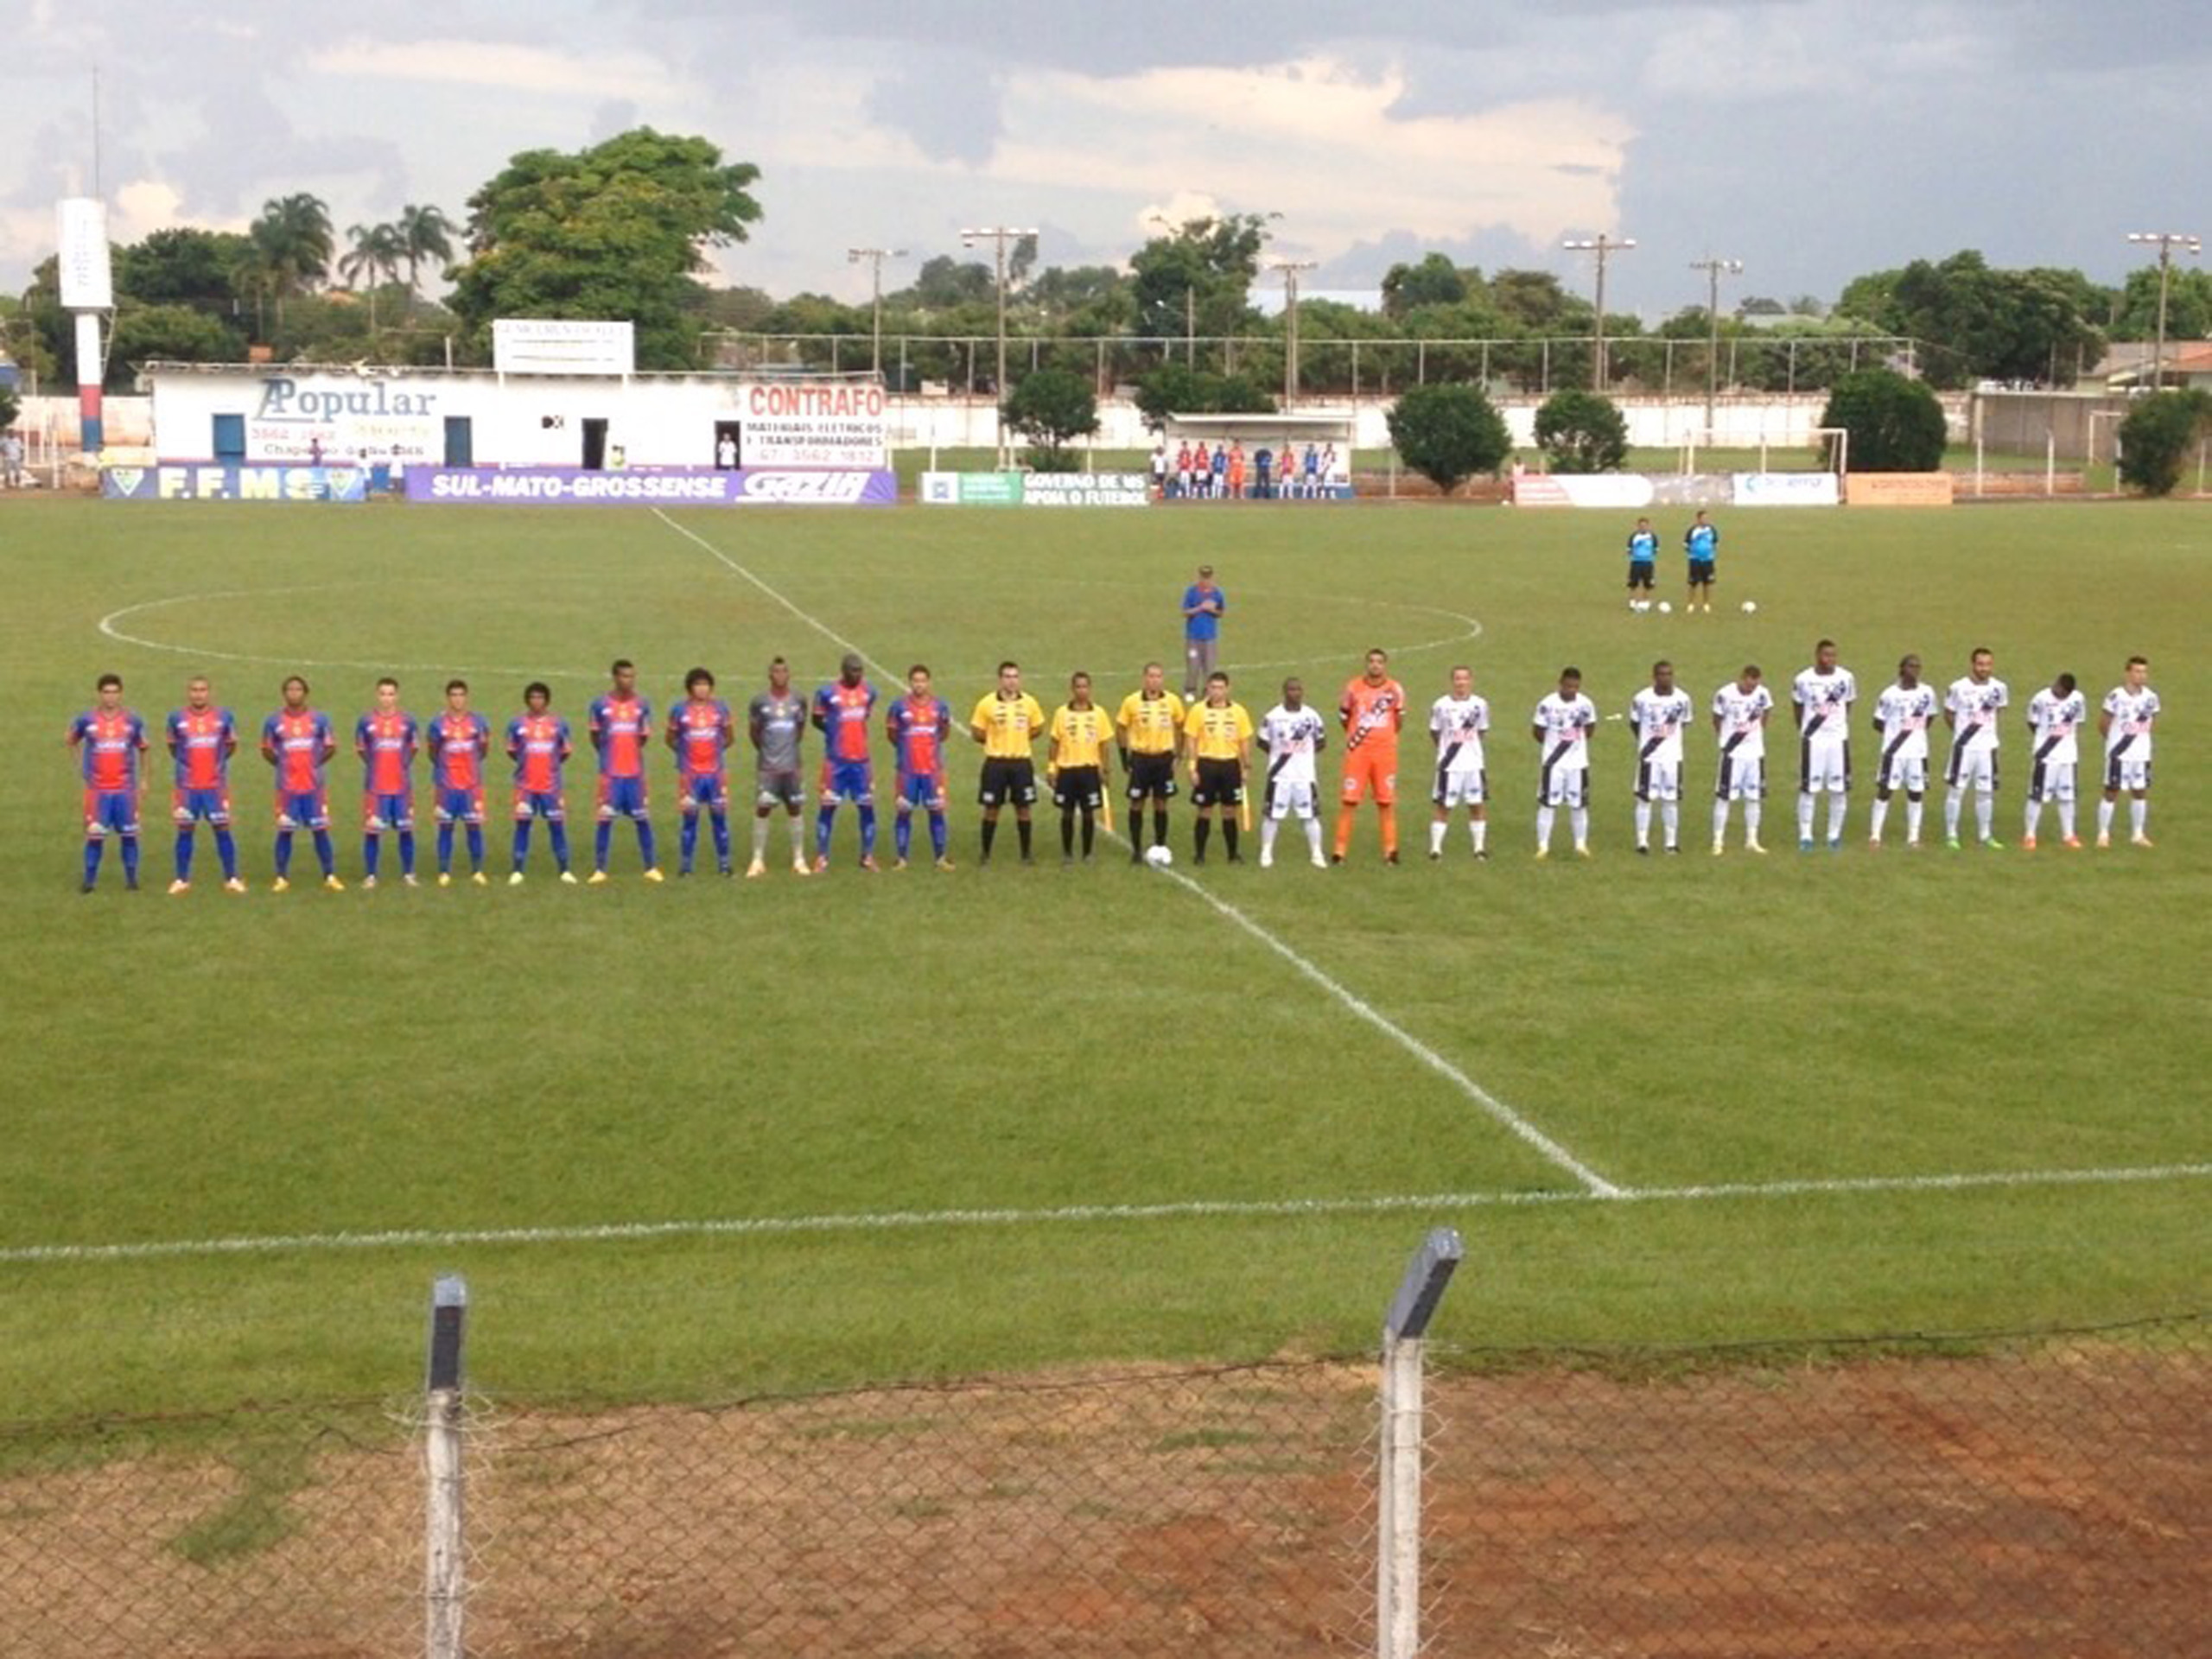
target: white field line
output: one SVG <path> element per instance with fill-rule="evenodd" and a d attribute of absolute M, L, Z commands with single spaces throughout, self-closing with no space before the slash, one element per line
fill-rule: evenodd
<path fill-rule="evenodd" d="M 1456 1065 L 1357 995 L 1268 929 L 1183 873 L 1169 868 L 1157 872 L 1205 902 L 1218 914 L 1276 955 L 1355 1017 L 1383 1034 L 1423 1065 L 1443 1077 L 1478 1109 L 1596 1197 L 1618 1197 L 1622 1190 L 1484 1089 Z M 655 508 L 655 515 L 810 626 L 859 656 L 890 680 L 891 671 L 716 547 Z"/>
<path fill-rule="evenodd" d="M 1030 1208 L 979 1208 L 458 1230 L 397 1230 L 96 1244 L 0 1247 L 0 1265 L 96 1263 L 155 1259 L 346 1252 L 410 1249 L 645 1242 L 671 1239 L 893 1232 L 1225 1218 L 1257 1219 L 1377 1216 L 1416 1211 L 1440 1217 L 1459 1211 L 1604 1203 L 1649 1205 L 1892 1193 L 1904 1194 L 2153 1183 L 2212 1178 L 2212 1163 L 2185 1163 L 2148 1166 L 1796 1179 L 1625 1189 L 1607 1197 L 1592 1191 L 1560 1189 L 1267 1200 L 1194 1200 Z"/>
<path fill-rule="evenodd" d="M 205 661 L 301 669 L 351 670 L 383 673 L 415 672 L 555 678 L 594 679 L 602 676 L 580 671 L 537 670 L 468 664 L 308 658 L 228 652 L 152 639 L 126 631 L 117 625 L 127 618 L 174 606 L 219 601 L 332 591 L 375 586 L 369 582 L 351 582 L 173 594 L 121 607 L 100 618 L 97 625 L 98 632 L 118 642 L 143 649 Z"/>

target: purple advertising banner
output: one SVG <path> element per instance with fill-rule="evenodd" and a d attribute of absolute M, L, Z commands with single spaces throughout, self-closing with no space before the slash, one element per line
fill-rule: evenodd
<path fill-rule="evenodd" d="M 888 469 L 673 468 L 610 472 L 565 467 L 454 468 L 413 465 L 404 469 L 405 499 L 412 505 L 658 506 L 892 505 L 897 501 L 896 475 Z"/>

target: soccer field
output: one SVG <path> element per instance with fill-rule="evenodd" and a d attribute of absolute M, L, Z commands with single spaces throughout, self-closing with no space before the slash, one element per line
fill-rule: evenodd
<path fill-rule="evenodd" d="M 1719 614 L 1630 615 L 1613 517 L 1421 507 L 1029 513 L 137 507 L 65 501 L 2 510 L 9 792 L 0 802 L 7 1110 L 0 1114 L 0 1393 L 10 1416 L 383 1391 L 415 1376 L 430 1275 L 469 1274 L 484 1386 L 638 1399 L 1126 1358 L 1363 1349 L 1401 1262 L 1427 1226 L 1459 1226 L 1470 1248 L 1451 1334 L 1470 1344 L 1790 1338 L 2104 1319 L 2201 1306 L 2212 1249 L 2206 984 L 2212 675 L 2202 650 L 2212 518 L 2185 505 L 1725 515 Z M 425 718 L 455 671 L 499 728 L 537 677 L 578 726 L 612 657 L 632 657 L 658 711 L 699 662 L 740 709 L 779 652 L 809 690 L 856 648 L 883 686 L 919 659 L 962 719 L 1008 656 L 1049 709 L 1078 666 L 1114 706 L 1148 657 L 1175 658 L 1180 587 L 1205 558 L 1230 595 L 1222 658 L 1255 717 L 1296 671 L 1324 707 L 1376 644 L 1422 709 L 1463 660 L 1493 706 L 1491 860 L 1421 858 L 1425 804 L 1406 805 L 1408 865 L 1382 867 L 1370 811 L 1343 868 L 1058 865 L 1056 828 L 1042 812 L 1039 867 L 976 869 L 975 747 L 955 755 L 952 872 L 857 873 L 848 810 L 826 879 L 641 883 L 626 826 L 610 887 L 270 893 L 267 769 L 242 753 L 235 796 L 251 894 L 171 897 L 165 762 L 149 796 L 146 893 L 77 893 L 79 784 L 59 739 L 110 667 L 153 729 L 200 671 L 252 741 L 287 672 L 304 673 L 345 739 L 385 671 Z M 1706 852 L 1710 736 L 1693 740 L 1681 858 L 1633 855 L 1625 728 L 1599 728 L 1592 861 L 1533 861 L 1533 707 L 1569 662 L 1609 715 L 1669 656 L 1699 707 L 1747 661 L 1783 696 L 1820 635 L 1836 637 L 1868 709 L 1907 649 L 1940 689 L 1986 643 L 2012 689 L 1998 833 L 2018 840 L 2027 696 L 2068 669 L 2094 705 L 2140 652 L 2164 701 L 2149 850 L 2058 851 L 1945 854 L 1934 789 L 1928 850 L 1867 852 L 1863 775 L 1842 854 L 1795 853 L 1793 746 L 1777 732 L 1764 860 Z M 332 773 L 342 872 L 359 875 L 358 767 Z M 492 868 L 506 870 L 504 771 L 494 766 Z M 676 825 L 664 757 L 654 778 L 664 846 Z M 1660 594 L 1681 600 L 1675 524 Z"/>

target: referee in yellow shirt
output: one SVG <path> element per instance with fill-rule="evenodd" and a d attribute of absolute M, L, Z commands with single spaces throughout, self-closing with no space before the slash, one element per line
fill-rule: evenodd
<path fill-rule="evenodd" d="M 969 733 L 986 749 L 978 798 L 982 811 L 980 864 L 989 863 L 1000 810 L 1009 802 L 1014 806 L 1022 864 L 1033 864 L 1031 810 L 1036 798 L 1033 745 L 1046 725 L 1043 709 L 1036 699 L 1022 690 L 1020 666 L 1010 659 L 999 664 L 997 688 L 979 702 L 971 715 Z"/>
<path fill-rule="evenodd" d="M 1207 677 L 1205 702 L 1192 708 L 1186 717 L 1185 732 L 1192 757 L 1192 804 L 1196 810 L 1194 863 L 1205 863 L 1211 825 L 1210 812 L 1219 816 L 1229 863 L 1240 863 L 1238 808 L 1242 804 L 1251 740 L 1255 729 L 1246 709 L 1230 700 L 1229 676 L 1217 670 Z"/>
<path fill-rule="evenodd" d="M 1077 671 L 1071 677 L 1070 701 L 1055 711 L 1051 722 L 1047 776 L 1059 811 L 1064 865 L 1074 861 L 1077 815 L 1080 814 L 1083 862 L 1093 860 L 1096 815 L 1106 801 L 1106 753 L 1115 728 L 1106 711 L 1093 702 L 1091 679 L 1087 672 Z"/>
<path fill-rule="evenodd" d="M 1132 863 L 1142 861 L 1145 842 L 1142 825 L 1144 802 L 1152 802 L 1152 844 L 1166 846 L 1169 837 L 1167 803 L 1176 794 L 1176 771 L 1183 754 L 1185 709 L 1179 696 L 1166 688 L 1164 664 L 1154 661 L 1144 665 L 1141 690 L 1124 697 L 1116 720 L 1122 766 L 1127 776 Z"/>

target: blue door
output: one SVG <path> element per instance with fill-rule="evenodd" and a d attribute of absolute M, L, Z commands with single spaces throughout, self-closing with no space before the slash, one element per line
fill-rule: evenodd
<path fill-rule="evenodd" d="M 472 418 L 466 416 L 447 416 L 444 420 L 444 465 L 449 467 L 467 467 L 473 466 L 473 436 Z"/>
<path fill-rule="evenodd" d="M 239 414 L 216 414 L 213 418 L 213 459 L 220 464 L 242 464 L 246 457 L 245 417 Z"/>

